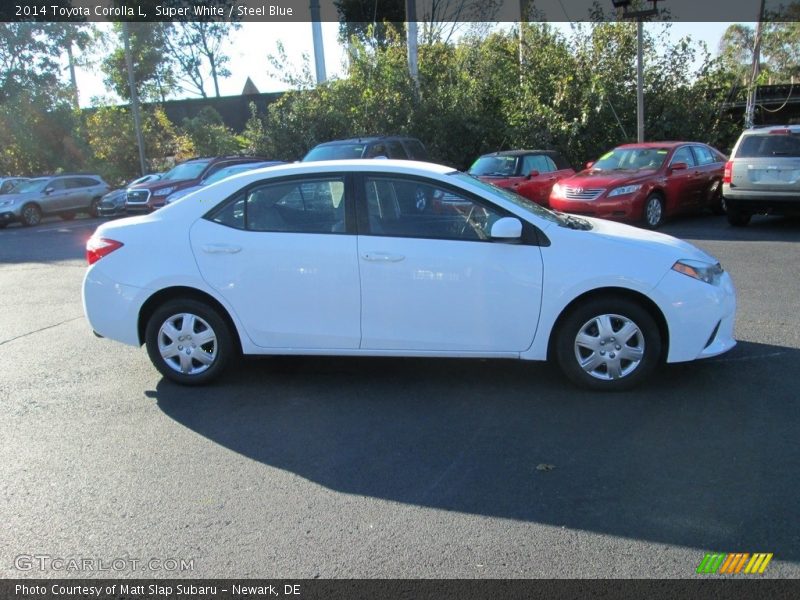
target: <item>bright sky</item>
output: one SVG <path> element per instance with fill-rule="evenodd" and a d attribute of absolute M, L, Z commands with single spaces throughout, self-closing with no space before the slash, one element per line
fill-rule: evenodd
<path fill-rule="evenodd" d="M 291 62 L 290 68 L 300 70 L 304 55 L 308 56 L 312 73 L 314 72 L 311 23 L 243 23 L 241 29 L 233 34 L 228 50 L 231 60 L 229 66 L 232 76 L 220 81 L 220 95 L 237 95 L 241 93 L 248 75 L 261 93 L 285 90 L 285 84 L 278 78 L 274 77 L 267 55 L 277 55 L 277 43 L 281 41 Z M 705 41 L 712 55 L 716 55 L 719 41 L 729 23 L 704 22 L 700 23 L 672 23 L 671 34 L 675 40 L 690 34 L 693 39 Z M 331 77 L 344 74 L 345 49 L 338 43 L 338 23 L 324 22 L 322 26 L 327 76 Z M 104 86 L 102 74 L 98 68 L 77 70 L 77 78 L 81 106 L 89 106 L 93 97 L 106 96 L 116 103 L 119 99 Z M 554 23 L 566 32 L 569 28 L 569 23 Z M 99 28 L 110 28 L 110 24 L 100 22 Z M 210 77 L 206 89 L 213 93 Z"/>

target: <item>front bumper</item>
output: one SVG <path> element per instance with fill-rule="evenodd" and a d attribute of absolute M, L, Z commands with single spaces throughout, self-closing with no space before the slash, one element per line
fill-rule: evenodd
<path fill-rule="evenodd" d="M 108 217 L 119 216 L 127 214 L 126 208 L 124 203 L 119 205 L 103 206 L 102 204 L 98 206 L 98 215 L 102 217 Z"/>
<path fill-rule="evenodd" d="M 712 285 L 699 281 L 675 271 L 670 270 L 654 290 L 658 302 L 664 313 L 669 331 L 669 351 L 666 362 L 682 362 L 711 357 L 727 352 L 736 345 L 734 334 L 736 299 L 733 283 L 727 272 L 723 274 L 719 285 Z"/>
<path fill-rule="evenodd" d="M 11 223 L 16 222 L 20 220 L 20 216 L 16 212 L 12 210 L 8 210 L 0 209 L 0 223 L 8 224 Z"/>
<path fill-rule="evenodd" d="M 640 220 L 642 216 L 642 200 L 636 196 L 630 197 L 608 198 L 603 196 L 594 200 L 572 200 L 561 197 L 550 197 L 549 202 L 549 207 L 554 210 L 567 213 L 620 221 L 634 222 Z"/>

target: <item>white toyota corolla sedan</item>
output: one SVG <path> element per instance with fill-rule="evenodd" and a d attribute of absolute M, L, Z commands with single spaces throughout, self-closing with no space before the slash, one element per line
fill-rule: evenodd
<path fill-rule="evenodd" d="M 183 384 L 203 384 L 217 377 L 235 356 L 246 354 L 513 358 L 556 361 L 573 382 L 597 390 L 625 390 L 644 380 L 661 361 L 676 363 L 718 355 L 734 347 L 735 292 L 730 278 L 714 257 L 673 237 L 599 219 L 573 217 L 536 206 L 514 194 L 444 166 L 408 161 L 351 160 L 293 164 L 246 172 L 200 190 L 150 215 L 104 223 L 87 243 L 88 268 L 83 287 L 84 310 L 93 330 L 100 336 L 137 346 L 144 344 L 153 363 L 164 376 Z"/>

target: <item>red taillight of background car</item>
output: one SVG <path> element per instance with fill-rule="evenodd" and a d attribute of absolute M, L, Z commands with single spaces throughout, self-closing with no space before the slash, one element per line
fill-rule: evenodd
<path fill-rule="evenodd" d="M 723 183 L 727 183 L 730 184 L 732 180 L 732 174 L 733 162 L 729 160 L 725 165 L 723 175 Z"/>
<path fill-rule="evenodd" d="M 86 256 L 88 264 L 91 265 L 98 261 L 101 258 L 122 247 L 124 244 L 118 241 L 105 238 L 101 238 L 91 237 L 86 244 Z"/>

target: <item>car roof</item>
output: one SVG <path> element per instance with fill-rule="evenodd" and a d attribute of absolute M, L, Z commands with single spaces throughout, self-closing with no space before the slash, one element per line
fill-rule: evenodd
<path fill-rule="evenodd" d="M 338 159 L 332 160 L 287 163 L 263 168 L 268 168 L 270 174 L 314 171 L 323 172 L 332 172 L 350 169 L 361 171 L 392 171 L 400 173 L 406 173 L 421 172 L 440 175 L 455 172 L 454 168 L 439 164 L 419 161 L 392 159 Z M 259 169 L 246 172 L 251 174 Z"/>
<path fill-rule="evenodd" d="M 319 143 L 317 146 L 322 146 L 339 145 L 359 143 L 370 143 L 378 141 L 405 140 L 415 140 L 417 139 L 409 136 L 402 136 L 389 135 L 385 136 L 367 136 L 350 138 Z"/>
<path fill-rule="evenodd" d="M 616 147 L 617 148 L 622 148 L 626 149 L 631 148 L 673 148 L 680 145 L 687 144 L 694 144 L 707 145 L 702 142 L 678 141 L 662 141 L 660 142 L 648 142 L 624 144 Z"/>
<path fill-rule="evenodd" d="M 533 154 L 552 155 L 560 155 L 560 152 L 553 150 L 529 149 L 521 149 L 519 150 L 514 150 L 498 151 L 481 155 L 481 157 L 488 156 L 520 156 Z"/>

